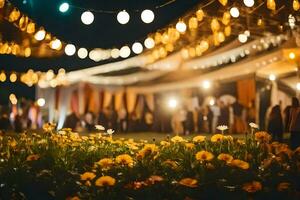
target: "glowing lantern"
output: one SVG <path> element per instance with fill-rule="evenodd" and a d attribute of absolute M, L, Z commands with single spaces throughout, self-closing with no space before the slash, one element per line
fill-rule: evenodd
<path fill-rule="evenodd" d="M 224 29 L 225 36 L 227 36 L 227 37 L 231 35 L 231 26 L 226 26 Z"/>
<path fill-rule="evenodd" d="M 257 24 L 258 26 L 262 26 L 263 25 L 263 21 L 260 17 L 260 19 L 258 19 Z"/>
<path fill-rule="evenodd" d="M 277 10 L 276 9 L 276 5 L 275 0 L 267 0 L 267 8 L 273 11 Z"/>
<path fill-rule="evenodd" d="M 198 25 L 198 21 L 196 17 L 191 17 L 189 20 L 189 24 L 188 22 L 189 26 L 189 29 L 194 30 L 192 29 L 197 29 Z"/>
<path fill-rule="evenodd" d="M 224 25 L 228 25 L 230 22 L 230 20 L 231 16 L 229 12 L 224 12 L 222 20 L 222 22 Z"/>
<path fill-rule="evenodd" d="M 296 11 L 298 11 L 300 7 L 299 1 L 297 0 L 293 0 L 293 9 Z"/>
<path fill-rule="evenodd" d="M 207 50 L 208 50 L 209 46 L 209 44 L 206 40 L 202 40 L 200 43 L 200 47 L 202 48 L 203 52 Z"/>
<path fill-rule="evenodd" d="M 161 42 L 164 44 L 167 44 L 169 41 L 169 34 L 166 32 L 164 32 L 161 38 Z"/>
<path fill-rule="evenodd" d="M 181 52 L 182 58 L 187 59 L 189 58 L 189 53 L 188 49 L 185 48 L 181 50 Z"/>
<path fill-rule="evenodd" d="M 211 25 L 211 30 L 214 32 L 218 31 L 220 29 L 220 25 L 217 19 L 215 17 L 213 20 L 212 18 Z"/>
<path fill-rule="evenodd" d="M 13 82 L 11 83 L 16 82 L 17 78 L 17 77 L 16 73 L 12 73 L 10 76 L 10 81 Z"/>
<path fill-rule="evenodd" d="M 20 13 L 16 8 L 10 13 L 9 18 L 9 22 L 13 22 L 18 20 L 20 16 Z"/>
<path fill-rule="evenodd" d="M 220 43 L 224 42 L 225 40 L 225 36 L 223 32 L 218 32 L 218 39 Z"/>
<path fill-rule="evenodd" d="M 229 0 L 219 0 L 220 3 L 224 6 L 226 6 L 228 1 Z"/>
<path fill-rule="evenodd" d="M 27 33 L 32 34 L 35 32 L 35 24 L 33 22 L 29 22 L 27 26 L 27 31 L 26 29 Z"/>
<path fill-rule="evenodd" d="M 167 56 L 167 52 L 164 47 L 160 47 L 159 50 L 159 54 L 160 58 L 163 58 Z"/>
<path fill-rule="evenodd" d="M 166 49 L 169 53 L 170 52 L 174 51 L 174 45 L 170 43 L 166 45 Z"/>
<path fill-rule="evenodd" d="M 5 0 L 0 0 L 0 8 L 3 8 L 5 4 Z"/>
<path fill-rule="evenodd" d="M 28 21 L 29 21 L 27 16 L 22 16 L 19 21 L 19 28 L 23 31 L 25 31 L 27 27 Z"/>
<path fill-rule="evenodd" d="M 157 32 L 156 34 L 155 32 L 154 41 L 155 39 L 155 44 L 159 44 L 162 40 L 162 36 L 161 33 Z"/>
<path fill-rule="evenodd" d="M 200 10 L 197 10 L 196 15 L 198 21 L 202 21 L 204 17 L 204 11 L 202 9 L 198 9 Z"/>

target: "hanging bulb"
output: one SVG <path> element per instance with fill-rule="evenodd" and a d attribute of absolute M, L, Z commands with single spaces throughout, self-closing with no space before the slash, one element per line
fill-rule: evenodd
<path fill-rule="evenodd" d="M 198 22 L 196 17 L 192 17 L 189 19 L 188 26 L 189 24 L 189 29 L 193 30 L 197 29 L 198 25 Z"/>
<path fill-rule="evenodd" d="M 229 0 L 219 0 L 220 3 L 224 6 L 226 6 L 228 1 Z"/>
<path fill-rule="evenodd" d="M 0 8 L 3 8 L 5 4 L 5 0 L 0 0 Z"/>
<path fill-rule="evenodd" d="M 224 30 L 225 36 L 227 36 L 227 37 L 231 35 L 231 26 L 226 26 Z"/>
<path fill-rule="evenodd" d="M 300 7 L 299 1 L 297 0 L 293 0 L 293 9 L 296 11 L 298 11 Z"/>
<path fill-rule="evenodd" d="M 276 9 L 276 5 L 275 0 L 267 0 L 267 8 L 273 11 L 277 10 Z"/>
<path fill-rule="evenodd" d="M 262 26 L 263 25 L 263 21 L 260 17 L 260 19 L 258 19 L 257 24 L 258 26 Z"/>
<path fill-rule="evenodd" d="M 204 17 L 204 15 L 205 15 L 203 10 L 202 9 L 198 9 L 200 10 L 197 10 L 196 15 L 198 21 L 202 21 Z"/>
<path fill-rule="evenodd" d="M 212 18 L 211 25 L 211 30 L 214 32 L 218 31 L 220 29 L 220 25 L 217 19 L 215 17 L 213 20 Z"/>
<path fill-rule="evenodd" d="M 230 20 L 231 16 L 229 12 L 224 12 L 222 20 L 222 22 L 224 25 L 228 25 L 230 22 Z"/>

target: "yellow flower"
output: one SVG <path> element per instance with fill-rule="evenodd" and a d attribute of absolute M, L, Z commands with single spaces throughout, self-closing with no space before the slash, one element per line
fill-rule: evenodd
<path fill-rule="evenodd" d="M 210 152 L 202 150 L 202 151 L 197 152 L 196 155 L 196 160 L 201 161 L 209 161 L 213 159 L 214 157 L 214 155 Z"/>
<path fill-rule="evenodd" d="M 220 134 L 216 134 L 211 137 L 211 142 L 219 142 L 223 140 L 224 139 L 224 135 Z"/>
<path fill-rule="evenodd" d="M 84 181 L 88 180 L 92 180 L 97 176 L 92 172 L 86 172 L 81 175 L 81 180 Z"/>
<path fill-rule="evenodd" d="M 162 141 L 161 140 L 160 145 L 166 147 L 164 146 L 169 146 L 170 144 L 171 143 L 166 141 Z"/>
<path fill-rule="evenodd" d="M 171 141 L 175 143 L 179 142 L 183 142 L 185 140 L 181 137 L 179 136 L 175 136 L 171 138 Z"/>
<path fill-rule="evenodd" d="M 13 139 L 9 141 L 9 146 L 13 148 L 15 148 L 17 145 L 17 143 L 15 139 Z"/>
<path fill-rule="evenodd" d="M 228 136 L 224 136 L 224 139 L 231 142 L 233 141 L 233 137 L 229 135 Z"/>
<path fill-rule="evenodd" d="M 195 136 L 192 141 L 196 143 L 204 142 L 206 138 L 206 136 L 204 136 L 198 135 L 200 136 Z"/>
<path fill-rule="evenodd" d="M 143 149 L 138 152 L 138 157 L 144 158 L 144 157 L 148 155 L 157 153 L 158 148 L 157 147 L 155 144 L 145 144 L 143 148 Z"/>
<path fill-rule="evenodd" d="M 133 166 L 133 162 L 134 162 L 131 156 L 127 154 L 121 154 L 123 155 L 118 155 L 116 158 L 116 162 L 119 164 L 123 165 L 127 165 L 127 166 L 131 167 Z"/>
<path fill-rule="evenodd" d="M 26 161 L 34 161 L 39 159 L 41 157 L 37 154 L 33 154 L 35 155 L 31 155 L 27 156 Z"/>
<path fill-rule="evenodd" d="M 50 123 L 45 123 L 42 128 L 44 128 L 42 129 L 46 132 L 50 132 L 54 130 L 56 126 L 56 124 Z"/>
<path fill-rule="evenodd" d="M 249 169 L 249 163 L 242 160 L 236 159 L 234 160 L 230 163 L 231 165 L 245 170 Z"/>
<path fill-rule="evenodd" d="M 185 147 L 188 149 L 193 149 L 195 146 L 195 144 L 191 143 L 185 143 Z"/>
<path fill-rule="evenodd" d="M 229 163 L 234 159 L 232 158 L 234 157 L 229 154 L 222 153 L 220 154 L 219 154 L 217 158 L 220 160 L 227 162 L 225 163 Z"/>
<path fill-rule="evenodd" d="M 172 168 L 172 169 L 176 169 L 178 166 L 176 162 L 169 159 L 165 161 L 164 160 L 163 164 Z"/>
<path fill-rule="evenodd" d="M 283 182 L 279 184 L 278 183 L 277 190 L 281 192 L 289 189 L 290 187 L 290 183 L 286 182 Z"/>
<path fill-rule="evenodd" d="M 113 164 L 113 160 L 109 158 L 104 158 L 100 160 L 95 164 L 98 164 L 101 168 L 105 169 L 109 169 Z"/>
<path fill-rule="evenodd" d="M 256 132 L 255 135 L 255 140 L 260 142 L 264 142 L 268 143 L 271 139 L 271 137 L 268 133 L 263 131 L 258 131 L 260 132 Z"/>
<path fill-rule="evenodd" d="M 99 187 L 110 186 L 114 186 L 116 182 L 116 181 L 113 177 L 109 176 L 103 176 L 99 178 L 95 181 L 95 185 Z"/>
<path fill-rule="evenodd" d="M 249 183 L 245 183 L 243 186 L 243 190 L 244 190 L 249 193 L 254 193 L 258 191 L 262 190 L 262 184 L 260 182 L 256 181 L 253 181 Z"/>
<path fill-rule="evenodd" d="M 192 188 L 197 187 L 197 185 L 198 181 L 196 179 L 188 178 L 184 178 L 182 179 L 178 182 L 179 184 L 187 187 L 191 187 Z"/>

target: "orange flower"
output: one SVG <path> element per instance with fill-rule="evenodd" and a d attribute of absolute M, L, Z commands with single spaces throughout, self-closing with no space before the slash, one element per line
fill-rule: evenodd
<path fill-rule="evenodd" d="M 220 154 L 219 154 L 217 158 L 220 160 L 227 162 L 225 163 L 229 163 L 234 159 L 232 158 L 234 157 L 229 154 L 222 153 Z"/>
<path fill-rule="evenodd" d="M 223 140 L 224 139 L 224 135 L 220 134 L 216 134 L 211 137 L 211 142 L 219 142 Z"/>
<path fill-rule="evenodd" d="M 110 168 L 113 164 L 113 160 L 109 158 L 104 158 L 100 160 L 95 164 L 98 164 L 101 168 L 105 169 L 105 170 Z"/>
<path fill-rule="evenodd" d="M 243 186 L 243 190 L 244 190 L 249 193 L 254 193 L 258 191 L 262 190 L 262 184 L 260 182 L 256 181 L 253 181 L 249 183 L 245 183 Z"/>
<path fill-rule="evenodd" d="M 179 184 L 184 186 L 193 188 L 197 187 L 197 185 L 198 181 L 196 179 L 188 178 L 184 178 L 182 179 L 178 182 Z"/>
<path fill-rule="evenodd" d="M 149 182 L 151 184 L 155 184 L 156 182 L 160 182 L 164 180 L 161 176 L 153 175 L 149 177 L 147 181 L 149 185 Z"/>
<path fill-rule="evenodd" d="M 26 161 L 34 161 L 39 159 L 41 157 L 37 154 L 33 154 L 35 155 L 31 155 L 27 156 Z"/>
<path fill-rule="evenodd" d="M 195 136 L 192 141 L 195 143 L 200 143 L 205 141 L 206 137 L 207 136 L 203 136 L 199 135 L 200 136 Z"/>
<path fill-rule="evenodd" d="M 236 159 L 234 160 L 229 164 L 231 165 L 245 170 L 249 169 L 249 163 L 242 160 Z"/>
<path fill-rule="evenodd" d="M 268 143 L 271 139 L 271 137 L 267 132 L 261 131 L 257 132 L 255 134 L 255 140 L 263 143 Z"/>
<path fill-rule="evenodd" d="M 81 175 L 81 180 L 83 181 L 92 180 L 97 176 L 92 172 L 86 172 Z"/>
<path fill-rule="evenodd" d="M 202 151 L 197 152 L 195 156 L 196 158 L 196 160 L 201 161 L 209 161 L 213 159 L 214 157 L 215 156 L 211 153 L 207 151 L 202 150 Z"/>
<path fill-rule="evenodd" d="M 168 166 L 172 168 L 172 169 L 176 169 L 178 166 L 176 162 L 169 159 L 165 161 L 164 160 L 163 164 Z"/>
<path fill-rule="evenodd" d="M 119 164 L 124 165 L 128 165 L 126 166 L 132 167 L 134 162 L 131 156 L 127 154 L 121 154 L 123 155 L 118 155 L 116 158 L 116 162 Z"/>
<path fill-rule="evenodd" d="M 99 178 L 95 181 L 95 185 L 99 187 L 110 186 L 114 186 L 116 182 L 116 181 L 113 177 L 109 176 L 103 176 Z"/>

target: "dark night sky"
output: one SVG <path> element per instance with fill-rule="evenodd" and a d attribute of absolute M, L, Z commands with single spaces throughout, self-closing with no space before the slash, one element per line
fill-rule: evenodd
<path fill-rule="evenodd" d="M 60 39 L 67 43 L 72 43 L 79 47 L 84 47 L 90 50 L 94 48 L 110 48 L 115 47 L 119 48 L 126 44 L 131 44 L 135 41 L 143 41 L 147 34 L 163 27 L 179 17 L 191 8 L 198 4 L 202 0 L 178 0 L 162 8 L 155 9 L 155 6 L 162 5 L 167 0 L 71 0 L 11 0 L 12 3 L 31 18 L 39 25 L 44 26 L 47 31 L 55 35 Z M 70 57 L 64 56 L 57 58 L 38 59 L 34 58 L 23 58 L 7 55 L 0 55 L 0 70 L 24 72 L 31 68 L 35 70 L 46 71 L 49 69 L 57 70 L 62 67 L 69 71 L 94 66 L 105 62 L 94 62 L 87 58 L 82 60 L 75 56 Z M 30 88 L 20 83 L 0 83 L 0 104 L 6 104 L 9 93 L 14 93 L 19 97 L 34 98 L 34 87 Z M 82 12 L 89 9 L 100 10 L 111 10 L 116 11 L 116 14 L 109 14 L 94 12 L 95 19 L 92 25 L 87 26 L 83 24 L 80 19 Z M 140 18 L 140 12 L 135 12 L 135 10 L 142 10 L 147 8 L 153 10 L 155 14 L 154 22 L 150 24 L 144 24 Z M 128 24 L 124 25 L 119 24 L 116 19 L 117 12 L 126 9 L 130 16 L 130 20 Z M 71 6 L 68 12 L 63 14 L 58 11 L 58 7 L 63 1 L 81 8 L 76 8 Z"/>

